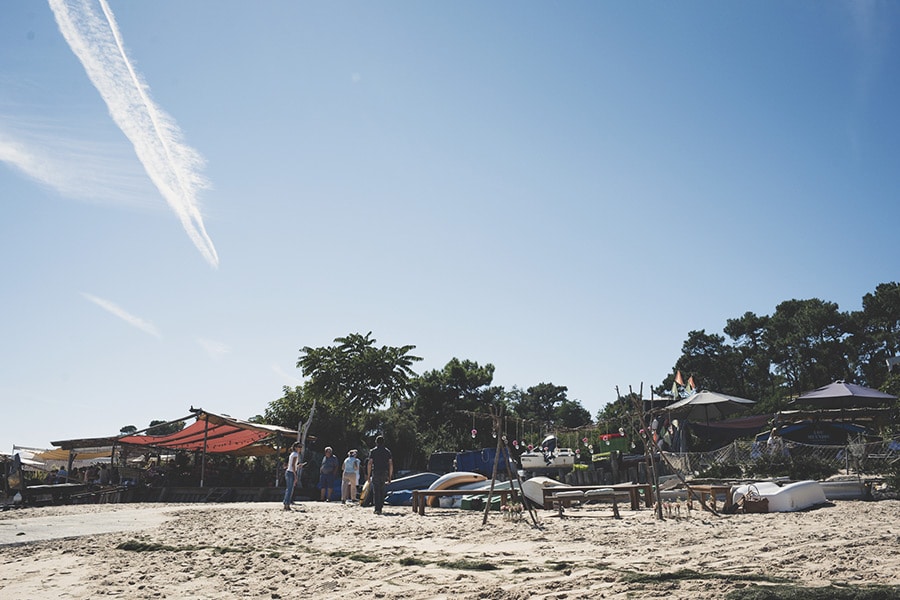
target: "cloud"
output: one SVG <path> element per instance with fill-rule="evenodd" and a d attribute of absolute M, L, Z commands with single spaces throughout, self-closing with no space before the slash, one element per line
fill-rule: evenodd
<path fill-rule="evenodd" d="M 0 162 L 5 162 L 30 178 L 64 195 L 99 204 L 104 203 L 148 207 L 156 205 L 156 194 L 146 177 L 133 158 L 122 154 L 122 144 L 89 139 L 87 132 L 83 135 L 61 133 L 57 124 L 47 120 L 42 121 L 21 115 L 0 115 Z"/>
<path fill-rule="evenodd" d="M 174 119 L 154 103 L 149 94 L 149 87 L 133 67 L 125 51 L 114 16 L 105 0 L 48 0 L 60 31 L 106 104 L 111 117 L 130 141 L 147 174 L 179 219 L 192 242 L 211 265 L 217 268 L 219 261 L 216 250 L 205 229 L 199 206 L 199 192 L 209 185 L 202 174 L 203 160 L 195 150 L 183 142 L 183 136 Z"/>
<path fill-rule="evenodd" d="M 197 340 L 198 344 L 208 353 L 211 358 L 217 359 L 231 352 L 231 348 L 227 345 L 221 342 L 198 337 Z"/>
<path fill-rule="evenodd" d="M 129 324 L 159 339 L 162 339 L 161 334 L 153 324 L 131 314 L 126 311 L 112 302 L 87 293 L 82 292 L 81 296 Z"/>

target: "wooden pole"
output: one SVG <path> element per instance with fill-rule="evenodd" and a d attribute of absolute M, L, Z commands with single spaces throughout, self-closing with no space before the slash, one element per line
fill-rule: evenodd
<path fill-rule="evenodd" d="M 497 439 L 497 446 L 495 456 L 493 463 L 492 478 L 486 503 L 483 518 L 482 525 L 486 525 L 491 507 L 491 503 L 498 470 L 498 466 L 502 445 L 502 432 L 498 431 L 499 427 L 499 419 L 492 405 L 491 410 L 493 432 Z"/>
<path fill-rule="evenodd" d="M 209 422 L 208 417 L 205 421 L 203 448 L 201 467 L 200 487 L 204 488 L 205 469 L 207 448 L 208 436 Z"/>

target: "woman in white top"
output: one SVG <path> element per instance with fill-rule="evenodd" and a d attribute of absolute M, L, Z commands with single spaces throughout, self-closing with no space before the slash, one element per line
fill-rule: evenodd
<path fill-rule="evenodd" d="M 285 478 L 286 488 L 283 502 L 284 506 L 283 510 L 290 511 L 290 507 L 296 482 L 298 472 L 301 466 L 300 461 L 300 453 L 302 446 L 300 442 L 295 442 L 292 446 L 292 451 L 288 459 L 285 474 Z"/>
<path fill-rule="evenodd" d="M 360 461 L 357 457 L 357 450 L 353 449 L 348 452 L 348 456 L 343 462 L 342 487 L 342 503 L 346 503 L 347 501 L 356 502 L 356 497 L 359 477 L 360 465 Z"/>

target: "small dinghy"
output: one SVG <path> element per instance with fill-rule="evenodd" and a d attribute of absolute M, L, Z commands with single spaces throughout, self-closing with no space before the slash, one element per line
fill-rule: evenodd
<path fill-rule="evenodd" d="M 773 482 L 760 482 L 738 486 L 733 489 L 733 501 L 736 505 L 749 491 L 757 491 L 760 497 L 768 500 L 768 512 L 790 512 L 804 510 L 827 502 L 823 488 L 818 481 L 800 481 L 780 486 Z"/>
<path fill-rule="evenodd" d="M 557 437 L 553 435 L 548 435 L 543 441 L 540 448 L 535 448 L 521 454 L 519 458 L 522 469 L 526 471 L 535 471 L 547 469 L 562 469 L 571 468 L 575 464 L 576 454 L 569 448 L 557 448 Z"/>

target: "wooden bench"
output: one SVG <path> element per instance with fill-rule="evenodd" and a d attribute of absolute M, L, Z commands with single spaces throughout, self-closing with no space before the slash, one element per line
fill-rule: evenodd
<path fill-rule="evenodd" d="M 732 509 L 733 501 L 731 490 L 733 486 L 729 485 L 703 484 L 695 484 L 687 483 L 690 490 L 699 494 L 705 494 L 704 500 L 710 496 L 716 499 L 719 494 L 724 494 L 725 498 L 723 512 L 730 513 Z M 688 497 L 689 499 L 693 496 L 689 491 Z"/>
<path fill-rule="evenodd" d="M 624 495 L 626 491 L 617 491 L 611 488 L 607 487 L 585 491 L 564 489 L 560 491 L 556 491 L 551 495 L 552 500 L 558 507 L 558 512 L 560 518 L 564 517 L 564 507 L 570 506 L 572 501 L 578 501 L 583 504 L 591 500 L 607 499 L 612 501 L 613 516 L 617 519 L 621 518 L 619 513 L 617 501 L 617 495 Z M 552 490 L 555 488 L 547 488 Z"/>
<path fill-rule="evenodd" d="M 640 510 L 640 495 L 643 493 L 646 506 L 651 507 L 653 502 L 652 497 L 652 486 L 649 484 L 634 484 L 626 483 L 624 484 L 618 484 L 602 486 L 597 485 L 589 486 L 569 486 L 547 487 L 543 488 L 544 509 L 552 509 L 554 504 L 553 497 L 553 492 L 570 491 L 576 491 L 587 492 L 597 490 L 607 490 L 611 489 L 616 492 L 625 492 L 629 494 L 631 510 Z"/>
<path fill-rule="evenodd" d="M 507 504 L 511 498 L 514 502 L 518 497 L 518 490 L 512 489 L 496 489 L 492 492 L 486 489 L 470 490 L 460 490 L 447 489 L 443 490 L 412 490 L 412 511 L 420 515 L 424 515 L 428 497 L 482 495 L 487 496 L 492 495 L 501 497 L 501 504 Z"/>

